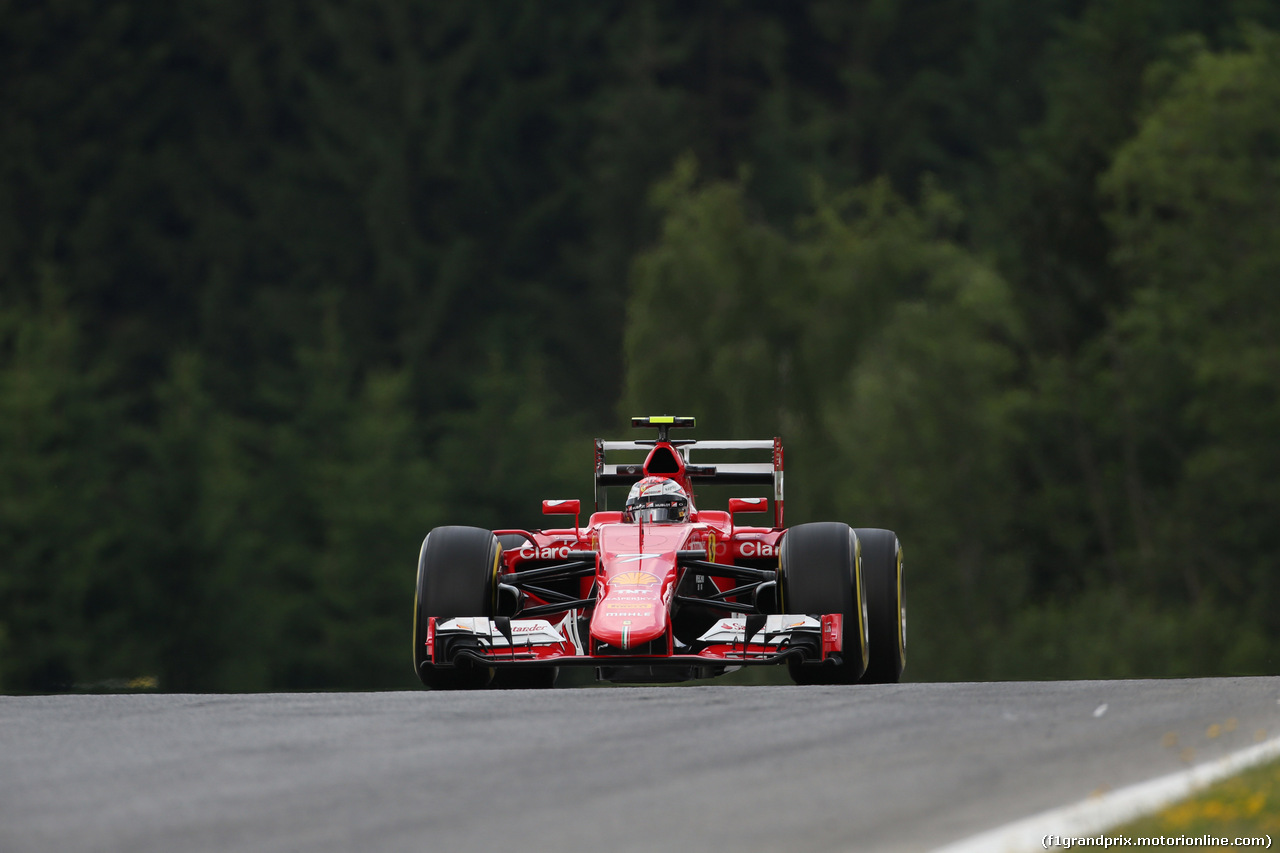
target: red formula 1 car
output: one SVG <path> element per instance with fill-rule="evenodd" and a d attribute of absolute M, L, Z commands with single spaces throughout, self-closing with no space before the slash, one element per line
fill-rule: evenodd
<path fill-rule="evenodd" d="M 617 682 L 670 682 L 709 677 L 745 666 L 786 664 L 797 684 L 896 683 L 906 662 L 902 550 L 892 530 L 852 528 L 842 523 L 813 523 L 783 528 L 783 449 L 780 441 L 698 441 L 669 438 L 670 429 L 695 426 L 692 417 L 633 418 L 632 427 L 657 427 L 657 440 L 596 441 L 595 511 L 581 527 L 579 500 L 545 500 L 544 514 L 574 516 L 574 526 L 537 531 L 442 527 L 429 532 L 420 550 L 414 617 L 414 665 L 423 683 L 432 688 L 550 687 L 562 666 L 593 666 L 598 679 Z M 743 514 L 768 512 L 768 498 L 730 498 L 727 511 L 696 509 L 693 500 L 695 485 L 772 485 L 773 526 L 745 526 L 737 522 Z M 701 464 L 704 451 L 733 453 L 768 451 L 770 462 Z M 611 486 L 630 489 L 623 510 L 608 511 L 605 499 Z M 623 451 L 647 452 L 642 464 L 607 463 L 605 454 Z"/>

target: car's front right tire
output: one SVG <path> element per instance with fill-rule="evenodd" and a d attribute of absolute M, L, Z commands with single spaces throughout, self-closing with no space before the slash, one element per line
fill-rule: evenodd
<path fill-rule="evenodd" d="M 492 614 L 495 586 L 503 547 L 489 530 L 462 526 L 446 526 L 433 529 L 422 542 L 418 566 L 414 613 L 414 660 L 415 670 L 423 684 L 434 689 L 473 689 L 486 687 L 494 676 L 491 668 L 463 661 L 451 667 L 432 664 L 426 645 L 429 618 L 488 617 Z"/>

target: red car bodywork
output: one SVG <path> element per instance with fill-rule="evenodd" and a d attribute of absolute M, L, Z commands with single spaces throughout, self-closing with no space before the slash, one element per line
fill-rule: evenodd
<path fill-rule="evenodd" d="M 543 501 L 546 514 L 574 514 L 574 527 L 536 531 L 494 530 L 504 547 L 495 573 L 493 611 L 510 616 L 431 618 L 426 632 L 427 660 L 440 667 L 464 662 L 495 667 L 591 665 L 633 677 L 624 680 L 670 680 L 715 674 L 736 666 L 781 662 L 792 656 L 809 661 L 841 659 L 843 630 L 842 614 L 787 614 L 778 564 L 783 536 L 783 452 L 780 440 L 717 442 L 672 441 L 666 429 L 682 418 L 634 420 L 633 425 L 659 425 L 658 441 L 596 442 L 596 509 L 585 526 L 578 526 L 580 501 Z M 619 512 L 600 508 L 604 490 L 656 475 L 676 480 L 692 498 L 699 485 L 773 485 L 773 526 L 745 526 L 735 522 L 743 513 L 767 511 L 767 498 L 733 499 L 727 511 L 690 509 L 688 522 L 673 524 L 626 523 Z M 694 451 L 770 451 L 769 463 L 695 464 L 688 459 Z M 650 448 L 643 464 L 607 464 L 607 451 L 640 450 Z"/>

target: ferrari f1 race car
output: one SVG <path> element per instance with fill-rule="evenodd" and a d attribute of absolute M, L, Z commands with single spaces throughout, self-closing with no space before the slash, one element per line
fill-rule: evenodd
<path fill-rule="evenodd" d="M 800 685 L 898 682 L 905 663 L 905 621 L 902 550 L 894 532 L 829 522 L 783 527 L 783 450 L 781 441 L 700 441 L 670 438 L 671 429 L 695 426 L 693 418 L 663 416 L 632 419 L 633 428 L 657 427 L 657 439 L 595 442 L 595 510 L 582 526 L 579 500 L 544 500 L 544 514 L 573 516 L 573 526 L 534 531 L 448 526 L 435 528 L 424 538 L 419 555 L 414 617 L 414 666 L 422 682 L 431 688 L 551 687 L 561 666 L 592 667 L 598 680 L 629 683 L 672 682 L 711 677 L 745 666 L 783 665 Z M 747 526 L 738 521 L 744 514 L 768 512 L 768 497 L 729 499 L 727 511 L 696 508 L 695 488 L 703 486 L 772 486 L 773 525 Z M 709 450 L 736 457 L 766 451 L 771 461 L 704 463 Z M 629 490 L 622 510 L 607 510 L 608 490 L 619 486 Z M 607 462 L 605 455 L 628 451 L 644 463 Z"/>

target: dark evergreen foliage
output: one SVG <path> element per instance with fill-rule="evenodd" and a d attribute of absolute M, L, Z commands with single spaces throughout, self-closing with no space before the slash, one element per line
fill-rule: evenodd
<path fill-rule="evenodd" d="M 662 411 L 698 415 L 704 436 L 782 434 L 791 453 L 790 521 L 838 520 L 899 531 L 912 583 L 909 678 L 1249 673 L 1274 669 L 1280 632 L 1276 552 L 1280 362 L 1274 293 L 1280 141 L 1280 4 L 1269 0 L 992 0 L 600 3 L 194 2 L 0 2 L 0 690 L 90 689 L 151 676 L 166 690 L 412 686 L 408 652 L 414 555 L 433 525 L 536 526 L 541 497 L 589 497 L 590 436 L 624 434 L 625 416 Z"/>

